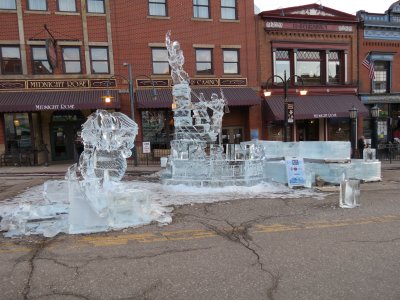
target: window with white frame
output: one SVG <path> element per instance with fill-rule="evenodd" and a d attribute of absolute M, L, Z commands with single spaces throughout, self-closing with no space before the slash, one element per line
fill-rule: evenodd
<path fill-rule="evenodd" d="M 290 60 L 289 51 L 287 50 L 278 50 L 274 52 L 276 57 L 275 63 L 275 67 L 274 71 L 275 71 L 274 75 L 281 76 L 279 77 L 284 78 L 285 71 L 288 78 L 290 75 Z M 282 83 L 282 81 L 278 78 L 274 78 L 274 82 L 280 84 L 278 83 Z"/>
<path fill-rule="evenodd" d="M 209 0 L 193 0 L 193 17 L 196 18 L 202 18 L 209 19 L 210 17 L 210 13 Z"/>
<path fill-rule="evenodd" d="M 239 74 L 239 50 L 237 49 L 223 49 L 223 64 L 224 74 Z"/>
<path fill-rule="evenodd" d="M 309 85 L 317 85 L 321 84 L 321 52 L 312 50 L 303 50 L 297 52 L 297 73 L 296 75 L 300 76 L 303 80 L 304 84 Z"/>
<path fill-rule="evenodd" d="M 21 61 L 20 48 L 17 46 L 0 46 L 0 56 L 1 70 L 0 74 L 4 75 L 11 74 L 22 74 L 22 66 Z"/>
<path fill-rule="evenodd" d="M 238 19 L 237 18 L 237 6 L 236 8 L 237 3 L 235 2 L 238 0 L 221 0 L 221 19 L 234 20 Z"/>
<path fill-rule="evenodd" d="M 80 47 L 63 47 L 62 50 L 63 63 L 64 69 L 64 73 L 73 73 L 77 74 L 81 73 Z"/>
<path fill-rule="evenodd" d="M 90 51 L 91 65 L 92 73 L 94 74 L 98 73 L 99 74 L 105 74 L 109 73 L 108 47 L 90 47 Z"/>
<path fill-rule="evenodd" d="M 105 13 L 105 5 L 104 0 L 87 0 L 87 12 L 90 13 Z"/>
<path fill-rule="evenodd" d="M 0 0 L 0 9 L 8 10 L 12 10 L 16 9 L 16 1 L 14 0 Z"/>
<path fill-rule="evenodd" d="M 212 49 L 196 49 L 196 70 L 197 74 L 202 75 L 209 75 L 213 74 L 213 72 Z"/>
<path fill-rule="evenodd" d="M 28 10 L 46 11 L 47 9 L 47 1 L 45 0 L 28 0 Z"/>
<path fill-rule="evenodd" d="M 76 0 L 58 0 L 58 11 L 63 12 L 75 12 L 77 11 L 76 6 Z"/>
<path fill-rule="evenodd" d="M 153 48 L 151 49 L 152 53 L 152 69 L 153 74 L 169 74 L 169 70 L 168 53 L 167 49 L 163 48 Z"/>
<path fill-rule="evenodd" d="M 328 82 L 332 84 L 338 84 L 342 82 L 341 77 L 341 67 L 342 69 L 341 60 L 341 54 L 344 52 L 334 51 L 330 51 L 328 55 Z"/>
<path fill-rule="evenodd" d="M 167 0 L 149 0 L 149 15 L 152 16 L 167 16 Z"/>
<path fill-rule="evenodd" d="M 373 93 L 380 94 L 390 93 L 389 79 L 390 62 L 388 61 L 374 61 L 375 78 L 373 81 Z"/>
<path fill-rule="evenodd" d="M 53 69 L 51 67 L 47 57 L 46 51 L 46 47 L 44 46 L 33 46 L 32 49 L 32 55 L 33 73 L 36 74 L 51 74 L 53 73 Z"/>

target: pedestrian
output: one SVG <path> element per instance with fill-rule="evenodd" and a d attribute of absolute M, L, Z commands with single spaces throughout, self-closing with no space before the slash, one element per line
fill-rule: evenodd
<path fill-rule="evenodd" d="M 360 136 L 360 137 L 357 142 L 357 146 L 359 153 L 359 158 L 363 159 L 363 151 L 365 147 L 365 138 L 364 136 Z"/>

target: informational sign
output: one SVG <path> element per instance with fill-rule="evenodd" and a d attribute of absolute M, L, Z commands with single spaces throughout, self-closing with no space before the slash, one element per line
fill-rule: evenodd
<path fill-rule="evenodd" d="M 304 163 L 303 158 L 293 157 L 286 157 L 285 159 L 287 174 L 288 185 L 289 187 L 298 186 L 305 186 L 306 182 L 304 168 Z"/>
<path fill-rule="evenodd" d="M 294 123 L 294 103 L 292 102 L 289 102 L 285 103 L 286 107 L 285 107 L 287 114 L 286 112 L 287 118 L 287 123 L 291 123 L 290 124 Z"/>
<path fill-rule="evenodd" d="M 142 143 L 143 145 L 143 153 L 146 154 L 151 153 L 151 147 L 150 142 L 144 142 Z"/>

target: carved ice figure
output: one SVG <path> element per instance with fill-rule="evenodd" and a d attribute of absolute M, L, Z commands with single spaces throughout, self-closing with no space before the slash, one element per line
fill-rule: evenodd
<path fill-rule="evenodd" d="M 99 179 L 106 182 L 109 181 L 120 181 L 125 173 L 127 166 L 126 159 L 130 156 L 138 130 L 136 123 L 124 114 L 118 112 L 110 113 L 104 110 L 98 110 L 87 118 L 87 120 L 82 126 L 82 131 L 81 135 L 84 145 L 84 150 L 80 157 L 79 163 L 81 174 L 85 180 L 94 179 Z"/>
<path fill-rule="evenodd" d="M 171 67 L 171 75 L 175 84 L 184 83 L 184 82 L 189 83 L 190 79 L 189 80 L 189 76 L 183 69 L 184 59 L 183 52 L 180 48 L 180 43 L 177 41 L 171 42 L 170 36 L 171 32 L 169 30 L 166 35 L 166 45 L 169 55 L 168 59 Z"/>

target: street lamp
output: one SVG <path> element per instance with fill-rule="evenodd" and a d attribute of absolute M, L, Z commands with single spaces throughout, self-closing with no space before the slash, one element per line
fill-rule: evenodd
<path fill-rule="evenodd" d="M 371 108 L 372 126 L 371 143 L 371 147 L 375 149 L 377 148 L 377 139 L 378 141 L 377 132 L 377 122 L 379 115 L 379 108 L 376 104 Z"/>
<path fill-rule="evenodd" d="M 108 79 L 107 86 L 108 89 L 108 84 L 110 80 L 116 78 L 116 77 L 120 77 L 127 81 L 128 83 L 128 88 L 129 98 L 131 113 L 131 118 L 135 123 L 135 97 L 134 92 L 135 94 L 132 73 L 132 67 L 130 63 L 123 62 L 123 66 L 124 66 L 128 68 L 128 79 L 124 76 L 119 74 L 114 74 Z M 153 80 L 149 76 L 145 75 L 137 75 L 139 76 L 143 76 L 147 78 L 151 81 L 152 87 L 152 97 L 154 101 L 157 97 L 157 92 L 155 88 Z M 107 89 L 107 94 L 101 97 L 103 98 L 105 103 L 111 103 L 113 97 L 110 94 L 109 90 Z M 134 147 L 132 152 L 134 157 L 134 165 L 136 166 L 138 165 L 138 161 L 136 147 Z"/>
<path fill-rule="evenodd" d="M 357 125 L 358 109 L 354 107 L 354 104 L 351 109 L 349 109 L 350 124 L 351 130 L 351 139 L 352 157 L 355 158 L 356 158 L 357 145 Z"/>
<path fill-rule="evenodd" d="M 262 84 L 261 88 L 263 89 L 263 93 L 264 97 L 268 97 L 272 95 L 271 89 L 270 91 L 269 89 L 269 85 L 270 81 L 274 79 L 275 77 L 280 79 L 281 80 L 283 84 L 284 94 L 284 137 L 283 141 L 285 142 L 287 141 L 288 129 L 288 123 L 293 123 L 294 121 L 294 104 L 287 101 L 288 91 L 288 86 L 292 78 L 299 78 L 301 82 L 302 86 L 302 90 L 300 90 L 300 95 L 303 96 L 307 95 L 307 90 L 304 89 L 304 83 L 303 78 L 297 75 L 290 76 L 289 78 L 286 78 L 286 71 L 284 71 L 284 76 L 282 79 L 282 77 L 278 75 L 274 75 L 268 78 L 266 83 Z M 289 114 L 289 109 L 291 112 L 290 116 Z"/>

